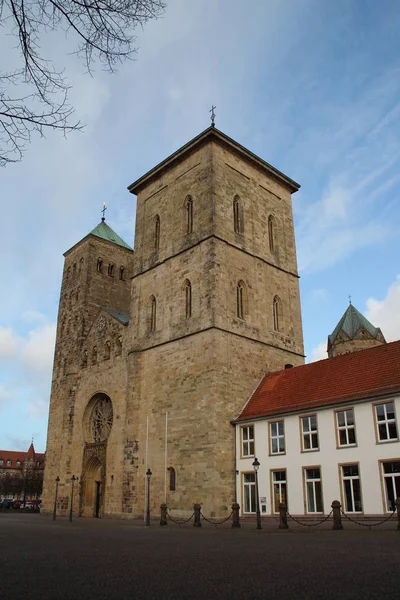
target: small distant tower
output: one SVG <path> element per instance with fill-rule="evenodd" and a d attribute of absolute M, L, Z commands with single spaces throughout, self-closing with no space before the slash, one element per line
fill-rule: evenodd
<path fill-rule="evenodd" d="M 386 341 L 380 329 L 375 327 L 350 303 L 334 330 L 328 337 L 327 351 L 330 358 L 358 351 L 386 343 Z"/>

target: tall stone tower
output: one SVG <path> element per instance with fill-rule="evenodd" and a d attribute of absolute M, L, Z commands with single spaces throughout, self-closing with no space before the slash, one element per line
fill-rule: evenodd
<path fill-rule="evenodd" d="M 296 366 L 304 362 L 300 304 L 291 198 L 300 186 L 212 126 L 128 187 L 137 197 L 135 248 L 134 253 L 104 221 L 65 254 L 50 410 L 43 502 L 44 510 L 50 513 L 59 476 L 58 512 L 67 512 L 73 485 L 77 485 L 72 509 L 83 516 L 141 516 L 146 506 L 146 470 L 151 469 L 151 504 L 154 511 L 166 500 L 171 510 L 190 513 L 194 502 L 202 502 L 205 515 L 226 516 L 235 494 L 234 431 L 230 423 L 237 415 L 263 375 L 289 364 Z"/>
<path fill-rule="evenodd" d="M 56 477 L 60 477 L 59 507 L 66 510 L 71 486 L 70 479 L 72 475 L 81 476 L 84 443 L 83 414 L 91 398 L 96 391 L 103 390 L 104 378 L 108 377 L 116 362 L 121 363 L 122 346 L 121 337 L 124 326 L 114 317 L 127 320 L 130 298 L 130 277 L 132 273 L 133 251 L 107 224 L 104 219 L 83 239 L 66 252 L 60 297 L 49 417 L 43 499 L 43 504 L 48 512 L 53 503 Z M 117 325 L 107 329 L 106 317 Z M 113 308 L 114 319 L 108 310 Z M 95 327 L 96 320 L 103 326 Z"/>
<path fill-rule="evenodd" d="M 230 422 L 238 413 L 265 372 L 281 369 L 287 364 L 296 366 L 304 363 L 302 328 L 291 197 L 300 188 L 296 183 L 215 128 L 210 127 L 130 186 L 129 191 L 137 195 L 135 254 L 129 327 L 127 341 L 129 387 L 127 401 L 126 438 L 135 437 L 142 457 L 135 466 L 125 510 L 142 513 L 145 493 L 145 470 L 151 468 L 154 508 L 165 499 L 171 509 L 191 511 L 194 502 L 202 502 L 205 514 L 225 515 L 234 499 L 235 479 L 233 430 Z"/>
<path fill-rule="evenodd" d="M 327 351 L 329 358 L 358 351 L 386 343 L 386 341 L 380 329 L 375 327 L 350 303 L 334 330 L 328 337 Z"/>

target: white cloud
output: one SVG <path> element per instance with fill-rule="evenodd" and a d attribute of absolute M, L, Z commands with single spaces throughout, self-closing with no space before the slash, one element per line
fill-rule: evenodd
<path fill-rule="evenodd" d="M 396 281 L 389 286 L 386 296 L 383 300 L 378 300 L 372 297 L 367 300 L 366 304 L 367 308 L 365 314 L 366 318 L 375 326 L 380 328 L 387 341 L 392 341 L 400 339 L 400 275 L 397 275 Z"/>
<path fill-rule="evenodd" d="M 309 358 L 308 362 L 313 362 L 328 358 L 327 349 L 326 351 L 327 346 L 327 342 L 325 341 L 319 344 L 312 350 L 310 360 Z"/>
<path fill-rule="evenodd" d="M 11 327 L 6 327 L 0 326 L 0 359 L 10 359 L 15 358 L 18 352 L 21 342 L 21 340 Z"/>
<path fill-rule="evenodd" d="M 28 340 L 25 341 L 21 354 L 22 361 L 25 366 L 35 371 L 50 373 L 52 366 L 55 342 L 56 328 L 56 324 L 47 324 L 42 327 L 29 331 L 28 336 Z"/>

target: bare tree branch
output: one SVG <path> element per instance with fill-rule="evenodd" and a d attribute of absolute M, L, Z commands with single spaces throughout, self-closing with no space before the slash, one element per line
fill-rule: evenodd
<path fill-rule="evenodd" d="M 132 57 L 136 50 L 133 32 L 137 26 L 143 27 L 151 19 L 158 18 L 166 8 L 163 0 L 0 0 L 0 25 L 6 25 L 17 38 L 21 59 L 21 68 L 9 73 L 0 73 L 0 166 L 20 160 L 34 131 L 43 136 L 46 129 L 60 130 L 65 134 L 82 128 L 82 123 L 73 120 L 74 108 L 68 104 L 68 85 L 63 71 L 58 71 L 51 61 L 42 56 L 40 42 L 43 36 L 50 31 L 61 30 L 74 33 L 78 43 L 74 51 L 83 61 L 90 74 L 94 64 L 97 60 L 110 72 L 114 72 L 118 64 Z M 29 93 L 19 96 L 11 93 L 11 88 L 29 89 Z"/>

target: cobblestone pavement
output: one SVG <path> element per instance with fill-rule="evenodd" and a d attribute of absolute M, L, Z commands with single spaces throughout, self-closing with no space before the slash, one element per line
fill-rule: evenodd
<path fill-rule="evenodd" d="M 237 530 L 226 528 L 160 527 L 155 523 L 146 529 L 141 522 L 115 520 L 75 519 L 72 523 L 60 518 L 55 521 L 41 515 L 0 513 L 0 600 L 51 600 L 200 599 L 269 599 L 353 599 L 400 598 L 400 532 L 395 529 L 370 530 L 363 528 L 342 531 L 322 530 L 300 530 L 279 531 L 266 528 L 260 531 L 249 527 Z"/>

